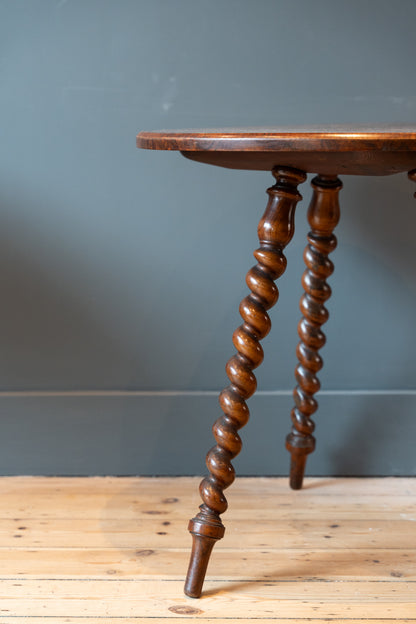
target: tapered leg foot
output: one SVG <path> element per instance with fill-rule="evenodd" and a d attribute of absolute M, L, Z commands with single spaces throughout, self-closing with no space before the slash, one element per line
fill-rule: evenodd
<path fill-rule="evenodd" d="M 223 537 L 225 529 L 218 515 L 210 511 L 205 505 L 201 505 L 199 514 L 189 522 L 188 529 L 192 535 L 192 550 L 184 590 L 186 595 L 195 598 L 199 598 L 202 592 L 202 588 L 210 556 L 215 542 Z"/>
<path fill-rule="evenodd" d="M 200 535 L 193 534 L 192 550 L 184 590 L 185 594 L 192 598 L 200 598 L 204 581 L 211 553 L 216 540 L 211 539 Z"/>
<path fill-rule="evenodd" d="M 277 183 L 268 189 L 269 201 L 258 227 L 260 247 L 253 253 L 258 263 L 247 273 L 246 282 L 251 292 L 240 304 L 240 312 L 244 323 L 234 332 L 233 343 L 238 352 L 227 362 L 226 371 L 231 384 L 220 394 L 220 403 L 223 413 L 215 423 L 213 428 L 216 444 L 208 453 L 206 462 L 210 474 L 200 483 L 200 492 L 203 503 L 197 516 L 190 521 L 189 529 L 193 538 L 193 546 L 185 589 L 186 594 L 193 597 L 200 597 L 209 558 L 215 541 L 223 537 L 224 529 L 219 516 L 227 510 L 227 501 L 223 492 L 234 481 L 235 475 L 231 460 L 241 451 L 242 443 L 238 431 L 248 422 L 249 412 L 246 400 L 254 394 L 257 382 L 253 370 L 260 365 L 263 359 L 263 351 L 260 342 L 270 331 L 271 322 L 267 312 L 277 301 L 279 293 L 274 281 L 285 272 L 286 260 L 283 251 L 293 236 L 295 206 L 301 198 L 296 185 L 306 180 L 306 175 L 302 172 L 291 168 L 277 167 L 272 171 Z"/>
<path fill-rule="evenodd" d="M 306 464 L 307 457 L 315 448 L 315 439 L 311 432 L 314 430 L 314 424 L 310 420 L 309 431 L 309 435 L 300 436 L 298 432 L 292 432 L 287 436 L 286 443 L 286 448 L 291 454 L 289 482 L 291 489 L 298 490 L 302 488 Z M 292 410 L 292 420 L 293 418 L 293 414 L 294 410 Z"/>
<path fill-rule="evenodd" d="M 291 450 L 290 475 L 290 485 L 291 489 L 298 490 L 302 488 L 307 456 L 306 454 L 299 454 L 294 451 L 292 446 L 288 449 Z"/>
<path fill-rule="evenodd" d="M 291 412 L 292 429 L 286 440 L 286 447 L 291 454 L 290 487 L 299 490 L 302 486 L 307 456 L 315 449 L 315 438 L 312 436 L 315 426 L 311 417 L 317 409 L 318 405 L 314 395 L 321 388 L 317 373 L 323 366 L 323 361 L 318 351 L 324 346 L 326 338 L 320 327 L 327 321 L 329 314 L 324 305 L 331 295 L 331 289 L 325 280 L 332 274 L 334 267 L 328 256 L 336 247 L 337 241 L 333 231 L 339 220 L 340 213 L 338 199 L 338 194 L 343 185 L 337 177 L 320 175 L 313 179 L 312 184 L 314 190 L 308 213 L 308 219 L 311 229 L 308 235 L 308 243 L 304 255 L 306 267 L 302 281 L 305 293 L 301 299 L 300 308 L 303 316 L 298 326 L 300 341 L 297 348 L 297 354 L 299 362 L 295 372 L 297 383 L 294 393 L 295 406 Z"/>

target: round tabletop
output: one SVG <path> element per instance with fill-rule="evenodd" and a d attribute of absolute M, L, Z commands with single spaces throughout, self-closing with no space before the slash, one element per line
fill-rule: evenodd
<path fill-rule="evenodd" d="M 275 166 L 289 166 L 301 169 L 306 172 L 325 174 L 370 175 L 386 175 L 406 171 L 416 167 L 416 126 L 379 125 L 375 126 L 332 125 L 328 126 L 301 126 L 293 127 L 201 129 L 148 131 L 140 132 L 137 137 L 138 148 L 161 150 L 176 150 L 192 160 L 230 168 L 270 170 Z"/>

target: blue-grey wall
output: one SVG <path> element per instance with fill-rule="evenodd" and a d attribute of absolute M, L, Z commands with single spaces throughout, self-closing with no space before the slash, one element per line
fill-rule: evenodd
<path fill-rule="evenodd" d="M 224 363 L 233 352 L 230 335 L 239 322 L 238 303 L 245 294 L 244 274 L 253 262 L 257 224 L 266 203 L 265 189 L 274 181 L 268 173 L 224 170 L 191 162 L 174 153 L 136 150 L 135 134 L 142 129 L 340 122 L 416 122 L 416 3 L 412 0 L 103 0 L 0 0 L 0 473 L 87 474 L 192 474 L 204 472 L 204 455 L 211 443 L 210 424 L 219 413 L 216 394 L 226 382 Z M 402 175 L 385 178 L 345 178 L 335 263 L 328 335 L 317 426 L 318 449 L 309 462 L 309 474 L 411 474 L 416 472 L 416 354 L 414 350 L 416 289 L 416 204 L 411 183 Z M 251 400 L 252 419 L 242 434 L 246 447 L 234 464 L 242 474 L 286 474 L 288 459 L 283 442 L 289 426 L 303 249 L 307 230 L 305 213 L 311 190 L 305 183 L 294 242 L 287 251 L 289 267 L 281 282 L 281 300 L 272 314 L 274 330 L 264 341 L 266 360 L 258 371 L 259 395 Z"/>

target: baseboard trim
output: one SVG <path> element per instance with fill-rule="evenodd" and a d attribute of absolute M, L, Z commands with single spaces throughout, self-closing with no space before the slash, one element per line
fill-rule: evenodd
<path fill-rule="evenodd" d="M 0 474 L 67 475 L 193 475 L 205 472 L 205 454 L 214 442 L 211 432 L 212 423 L 221 414 L 216 392 L 164 392 L 100 391 L 85 391 L 0 393 Z M 318 394 L 319 408 L 315 418 L 317 449 L 308 460 L 307 473 L 311 475 L 395 476 L 416 474 L 416 457 L 414 451 L 416 436 L 416 391 L 351 391 L 324 391 Z M 293 405 L 291 391 L 262 391 L 248 401 L 251 414 L 250 422 L 241 432 L 244 448 L 234 462 L 238 474 L 253 475 L 287 475 L 289 455 L 284 448 L 284 441 L 290 427 L 290 412 Z"/>
<path fill-rule="evenodd" d="M 36 397 L 177 397 L 218 396 L 221 390 L 198 390 L 194 391 L 182 390 L 109 390 L 92 389 L 90 390 L 28 390 L 0 391 L 0 399 L 5 398 Z M 321 390 L 318 397 L 329 396 L 374 396 L 378 395 L 383 396 L 389 395 L 400 396 L 416 396 L 416 389 L 350 389 L 346 390 Z M 293 390 L 260 390 L 256 392 L 256 396 L 292 396 Z"/>

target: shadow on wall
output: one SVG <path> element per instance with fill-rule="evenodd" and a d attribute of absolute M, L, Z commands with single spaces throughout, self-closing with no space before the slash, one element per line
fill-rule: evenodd
<path fill-rule="evenodd" d="M 332 362 L 331 371 L 324 367 L 322 378 L 325 382 L 322 389 L 382 390 L 391 389 L 403 390 L 415 388 L 416 362 L 413 345 L 413 312 L 416 300 L 416 259 L 412 232 L 416 226 L 416 203 L 412 197 L 413 189 L 405 176 L 398 175 L 393 177 L 365 179 L 357 177 L 350 180 L 345 185 L 345 195 L 342 202 L 343 214 L 339 233 L 339 249 L 334 253 L 335 267 L 334 277 L 329 281 L 333 287 L 333 297 L 329 300 L 330 320 L 326 327 L 328 342 L 323 352 L 324 360 Z"/>
<path fill-rule="evenodd" d="M 362 178 L 344 179 L 342 235 L 339 239 L 345 274 L 337 283 L 337 263 L 335 259 L 334 294 L 340 310 L 331 311 L 331 333 L 328 349 L 324 351 L 324 360 L 333 362 L 332 377 L 339 380 L 330 389 L 345 389 L 345 395 L 318 397 L 320 408 L 316 416 L 317 430 L 317 454 L 323 446 L 328 459 L 324 474 L 345 475 L 386 475 L 415 474 L 416 470 L 412 443 L 416 438 L 416 423 L 414 416 L 416 405 L 415 383 L 416 375 L 416 360 L 414 348 L 414 312 L 416 297 L 416 261 L 413 232 L 416 226 L 416 205 L 413 195 L 413 185 L 405 174 L 380 178 Z M 325 438 L 324 427 L 330 432 L 331 442 L 319 443 L 320 434 Z M 341 316 L 348 325 L 341 326 Z"/>
<path fill-rule="evenodd" d="M 416 420 L 414 416 L 416 401 L 416 394 L 404 395 L 356 396 L 354 401 L 349 401 L 350 412 L 337 428 L 337 411 L 333 410 L 331 421 L 334 430 L 332 448 L 325 445 L 331 474 L 336 475 L 361 476 L 371 475 L 380 476 L 389 475 L 408 476 L 416 474 L 416 460 L 413 450 L 416 437 Z"/>

